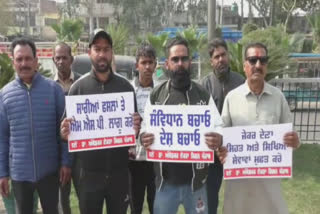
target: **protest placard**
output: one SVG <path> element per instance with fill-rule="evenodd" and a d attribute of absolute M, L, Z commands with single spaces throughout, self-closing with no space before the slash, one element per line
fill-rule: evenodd
<path fill-rule="evenodd" d="M 223 144 L 227 147 L 228 151 L 227 159 L 224 165 L 224 179 L 256 178 L 292 177 L 292 148 L 286 146 L 283 142 L 283 137 L 286 132 L 292 131 L 292 123 L 286 124 L 248 126 L 225 128 L 223 130 Z"/>
<path fill-rule="evenodd" d="M 135 132 L 133 128 L 133 120 L 132 115 L 134 112 L 134 97 L 133 92 L 123 92 L 121 93 L 114 93 L 91 95 L 66 96 L 66 110 L 67 118 L 72 118 L 73 120 L 70 126 L 70 134 L 68 138 L 69 150 L 71 152 L 89 150 L 102 149 L 135 145 Z"/>
<path fill-rule="evenodd" d="M 212 163 L 214 160 L 214 152 L 208 148 L 205 142 L 205 138 L 204 133 L 213 132 L 221 131 L 221 119 L 219 114 L 213 101 L 208 105 L 146 105 L 144 116 L 146 125 L 146 132 L 154 134 L 155 138 L 154 142 L 151 147 L 147 152 L 147 160 L 151 161 L 174 162 L 207 162 Z"/>

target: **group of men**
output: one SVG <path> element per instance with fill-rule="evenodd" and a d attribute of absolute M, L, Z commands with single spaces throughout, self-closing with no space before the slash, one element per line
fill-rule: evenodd
<path fill-rule="evenodd" d="M 212 96 L 216 106 L 215 126 L 222 127 L 269 124 L 277 124 L 291 122 L 290 110 L 282 93 L 264 81 L 267 72 L 268 56 L 267 48 L 261 43 L 250 44 L 245 48 L 243 65 L 247 79 L 230 70 L 228 47 L 222 39 L 216 39 L 209 43 L 209 54 L 213 71 L 198 84 L 191 79 L 191 58 L 188 42 L 180 37 L 174 38 L 167 43 L 165 67 L 169 78 L 165 82 L 155 85 L 152 77 L 157 65 L 156 51 L 148 44 L 141 44 L 136 53 L 136 67 L 138 75 L 131 85 L 127 80 L 119 76 L 112 67 L 113 51 L 113 44 L 111 36 L 103 30 L 97 30 L 90 36 L 88 53 L 92 64 L 92 70 L 80 78 L 71 68 L 73 59 L 70 46 L 61 42 L 55 47 L 53 59 L 58 71 L 54 81 L 43 77 L 37 72 L 38 64 L 35 45 L 32 41 L 25 39 L 15 40 L 12 44 L 13 64 L 17 74 L 15 79 L 0 91 L 0 190 L 3 197 L 7 197 L 9 193 L 9 178 L 11 183 L 18 210 L 20 214 L 31 214 L 33 210 L 33 194 L 37 191 L 44 214 L 71 213 L 69 198 L 72 178 L 79 202 L 79 207 L 82 214 L 102 213 L 105 200 L 107 205 L 107 213 L 126 213 L 129 205 L 132 213 L 142 213 L 145 192 L 150 213 L 161 214 L 176 213 L 180 204 L 184 205 L 185 213 L 217 213 L 219 191 L 223 175 L 223 164 L 227 155 L 227 149 L 223 145 L 221 133 L 212 126 L 212 132 L 205 133 L 205 142 L 209 148 L 215 152 L 215 164 L 146 162 L 146 152 L 155 140 L 154 134 L 146 132 L 143 123 L 145 105 L 208 105 Z M 118 93 L 119 92 L 134 92 L 135 96 L 133 124 L 138 144 L 133 148 L 124 147 L 68 153 L 67 143 L 72 119 L 64 117 L 65 96 Z M 243 179 L 226 182 L 224 205 L 224 213 L 244 213 L 248 214 L 259 213 L 286 214 L 288 210 L 281 193 L 280 179 Z M 295 131 L 284 134 L 283 142 L 296 149 L 299 145 L 299 140 Z"/>

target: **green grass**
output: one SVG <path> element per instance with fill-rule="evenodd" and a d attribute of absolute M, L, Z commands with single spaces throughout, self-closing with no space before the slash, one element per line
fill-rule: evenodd
<path fill-rule="evenodd" d="M 293 156 L 293 179 L 283 179 L 282 185 L 283 191 L 284 196 L 288 204 L 290 214 L 320 214 L 320 145 L 308 144 L 303 144 L 298 150 L 294 151 Z M 71 203 L 73 214 L 78 214 L 79 212 L 74 190 L 73 189 L 71 199 Z M 219 214 L 222 214 L 223 200 L 224 184 L 222 184 L 222 188 L 220 192 L 220 199 Z M 143 214 L 148 214 L 148 209 L 147 204 L 145 202 Z M 179 209 L 178 214 L 184 214 L 184 209 L 180 205 Z"/>

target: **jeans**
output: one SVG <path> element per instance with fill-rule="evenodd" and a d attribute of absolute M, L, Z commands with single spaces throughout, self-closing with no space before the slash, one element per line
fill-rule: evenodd
<path fill-rule="evenodd" d="M 180 204 L 184 205 L 185 213 L 188 214 L 208 214 L 207 198 L 207 194 L 205 185 L 199 189 L 193 192 L 192 193 L 191 184 L 187 184 L 175 185 L 164 182 L 160 190 L 156 192 L 155 200 L 154 205 L 154 214 L 172 214 L 176 213 Z"/>
<path fill-rule="evenodd" d="M 222 164 L 218 163 L 213 163 L 215 164 L 210 164 L 208 171 L 207 186 L 208 202 L 208 213 L 211 214 L 217 214 L 218 205 L 219 199 L 219 191 L 221 186 L 223 174 L 223 168 Z"/>

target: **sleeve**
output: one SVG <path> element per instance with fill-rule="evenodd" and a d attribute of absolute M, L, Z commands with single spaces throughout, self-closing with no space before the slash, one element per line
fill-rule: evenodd
<path fill-rule="evenodd" d="M 4 108 L 4 104 L 2 100 L 2 95 L 0 91 L 0 178 L 9 176 L 9 141 L 10 133 L 9 124 L 5 107 Z"/>
<path fill-rule="evenodd" d="M 230 98 L 229 94 L 228 94 L 225 99 L 224 102 L 221 116 L 223 123 L 223 127 L 230 127 L 232 126 L 232 122 L 230 113 L 229 104 L 229 96 Z"/>
<path fill-rule="evenodd" d="M 223 123 L 221 116 L 217 109 L 216 105 L 212 97 L 210 95 L 209 104 L 209 105 L 213 107 L 214 119 L 214 131 L 222 135 L 222 131 Z"/>
<path fill-rule="evenodd" d="M 141 125 L 140 133 L 138 138 L 139 142 L 140 143 L 141 143 L 140 139 L 141 135 L 142 134 L 146 132 L 146 123 L 144 119 L 143 118 Z M 150 93 L 146 103 L 145 105 L 145 109 L 149 107 L 148 106 L 152 105 L 151 104 L 151 94 L 153 93 Z"/>
<path fill-rule="evenodd" d="M 210 84 L 209 77 L 207 76 L 203 78 L 200 82 L 200 84 L 210 95 L 211 97 L 212 91 L 212 84 Z"/>
<path fill-rule="evenodd" d="M 59 87 L 57 85 L 56 90 L 56 101 L 57 101 L 56 105 L 57 117 L 56 115 L 57 121 L 57 126 L 56 124 L 57 134 L 57 138 L 58 142 L 57 142 L 60 147 L 59 151 L 60 151 L 61 154 L 60 155 L 61 161 L 60 159 L 61 166 L 66 166 L 71 167 L 72 163 L 72 159 L 71 155 L 68 151 L 68 144 L 67 142 L 62 140 L 60 136 L 60 124 L 62 119 L 63 119 L 65 108 L 65 98 L 63 90 Z"/>

